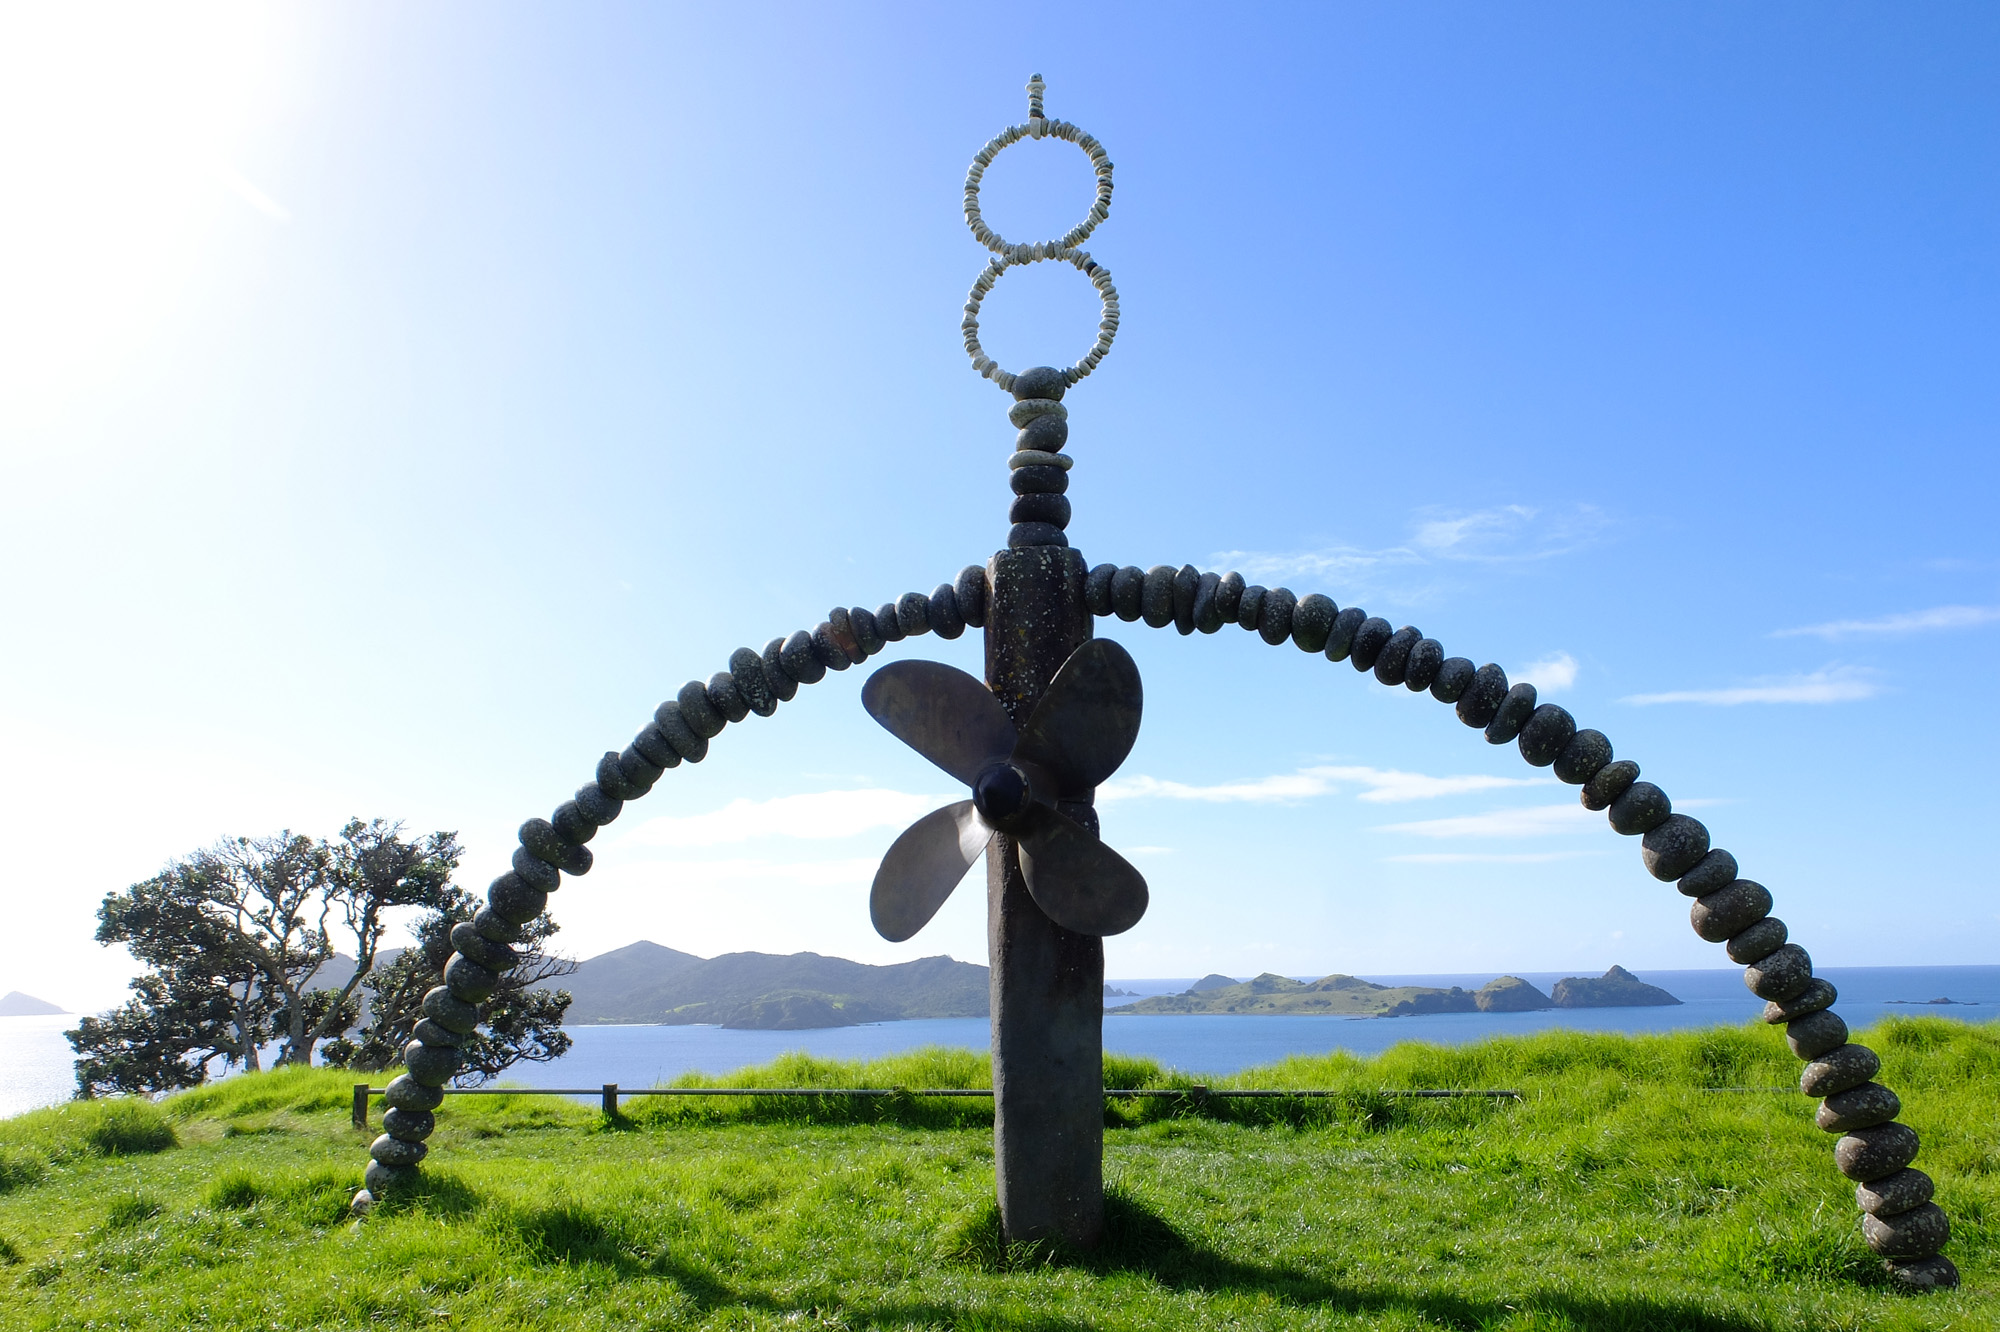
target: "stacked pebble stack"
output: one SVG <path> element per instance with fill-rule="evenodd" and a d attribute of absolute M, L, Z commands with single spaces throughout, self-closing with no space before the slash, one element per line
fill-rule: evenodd
<path fill-rule="evenodd" d="M 1580 789 L 1586 808 L 1606 811 L 1613 830 L 1640 839 L 1645 868 L 1692 899 L 1692 927 L 1706 940 L 1723 944 L 1753 993 L 1766 1000 L 1764 1022 L 1785 1024 L 1789 1046 L 1806 1063 L 1799 1088 L 1821 1100 L 1815 1122 L 1838 1137 L 1834 1152 L 1837 1168 L 1856 1183 L 1864 1236 L 1898 1282 L 1920 1290 L 1957 1286 L 1957 1268 L 1940 1252 L 1951 1232 L 1928 1175 L 1909 1166 L 1919 1148 L 1916 1132 L 1897 1121 L 1901 1102 L 1874 1078 L 1881 1064 L 1874 1051 L 1849 1041 L 1846 1025 L 1832 1010 L 1836 988 L 1813 974 L 1810 958 L 1771 912 L 1772 896 L 1761 884 L 1740 877 L 1734 855 L 1712 846 L 1704 824 L 1672 810 L 1668 796 L 1629 760 L 1615 760 L 1611 742 L 1597 730 L 1580 729 L 1565 708 L 1539 702 L 1532 683 L 1510 683 L 1501 667 L 1446 655 L 1437 640 L 1319 595 L 1247 584 L 1241 576 L 1161 565 L 1148 570 L 1104 564 L 1089 571 L 1085 594 L 1090 611 L 1192 635 L 1233 623 L 1275 646 L 1285 642 L 1374 674 L 1381 684 L 1428 692 L 1493 744 L 1516 743 L 1524 759 Z"/>
<path fill-rule="evenodd" d="M 1018 429 L 1014 452 L 1009 461 L 1011 488 L 1015 496 L 1009 509 L 1009 548 L 1046 545 L 1068 546 L 1065 530 L 1071 516 L 1071 505 L 1066 495 L 1072 457 L 1061 452 L 1068 439 L 1067 410 L 1061 402 L 1068 385 L 1062 372 L 1047 366 L 1031 368 L 1014 377 L 1012 392 L 1016 400 L 1009 410 L 1009 421 Z"/>
<path fill-rule="evenodd" d="M 704 759 L 711 741 L 729 724 L 772 714 L 804 686 L 869 659 L 888 644 L 931 631 L 948 640 L 985 623 L 987 581 L 984 568 L 970 565 L 951 584 L 941 584 L 928 595 L 913 592 L 875 609 L 835 607 L 816 628 L 771 640 L 761 652 L 741 647 L 708 682 L 691 681 L 656 710 L 652 722 L 621 752 L 605 752 L 590 780 L 547 818 L 524 822 L 510 870 L 489 885 L 486 904 L 471 921 L 454 926 L 442 983 L 423 998 L 423 1017 L 403 1053 L 405 1069 L 385 1089 L 384 1133 L 371 1144 L 363 1188 L 352 1201 L 357 1214 L 365 1213 L 383 1193 L 416 1178 L 446 1085 L 462 1067 L 461 1046 L 477 1031 L 483 1005 L 518 959 L 512 947 L 567 875 L 587 874 L 593 860 L 587 844 L 599 829 L 617 818 L 627 802 L 645 796 L 666 770 Z"/>

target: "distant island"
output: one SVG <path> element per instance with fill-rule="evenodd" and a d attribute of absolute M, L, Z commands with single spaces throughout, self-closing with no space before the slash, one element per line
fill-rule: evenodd
<path fill-rule="evenodd" d="M 19 991 L 11 991 L 0 997 L 0 1017 L 60 1015 L 68 1012 L 60 1007 Z"/>
<path fill-rule="evenodd" d="M 573 995 L 566 1020 L 573 1024 L 645 1023 L 669 1025 L 716 1025 L 738 1029 L 799 1030 L 918 1018 L 985 1017 L 989 1010 L 987 968 L 941 956 L 881 967 L 807 952 L 784 956 L 743 951 L 706 959 L 644 940 L 582 962 L 575 973 L 555 983 Z"/>
<path fill-rule="evenodd" d="M 1364 1017 L 1394 1017 L 1457 1012 L 1515 1012 L 1554 1009 L 1679 1005 L 1681 1001 L 1664 990 L 1641 981 L 1615 965 L 1600 978 L 1567 978 L 1556 983 L 1550 995 L 1518 977 L 1503 976 L 1472 992 L 1459 987 L 1385 986 L 1340 973 L 1307 983 L 1267 972 L 1244 983 L 1212 973 L 1179 995 L 1156 996 L 1107 1011 L 1109 1015 L 1326 1015 Z"/>
<path fill-rule="evenodd" d="M 1945 997 L 1941 997 L 1923 1001 L 1916 1001 L 1896 999 L 1884 1001 L 1888 1004 L 1926 1006 L 1979 1006 L 1979 1001 L 1960 1001 Z"/>
<path fill-rule="evenodd" d="M 988 968 L 942 956 L 878 966 L 806 952 L 787 955 L 742 952 L 704 958 L 646 940 L 582 961 L 575 973 L 552 983 L 573 995 L 566 1021 L 573 1025 L 622 1024 L 707 1025 L 756 1030 L 805 1030 L 912 1019 L 983 1018 L 989 1014 Z M 1210 973 L 1181 994 L 1149 997 L 1106 1010 L 1107 1015 L 1207 1014 L 1390 1017 L 1459 1012 L 1516 1012 L 1563 1008 L 1672 1005 L 1681 1001 L 1615 965 L 1601 977 L 1559 980 L 1550 995 L 1518 977 L 1503 976 L 1471 992 L 1458 987 L 1385 986 L 1342 974 L 1307 982 L 1268 973 L 1247 981 Z M 1132 999 L 1131 992 L 1106 984 L 1105 999 Z"/>

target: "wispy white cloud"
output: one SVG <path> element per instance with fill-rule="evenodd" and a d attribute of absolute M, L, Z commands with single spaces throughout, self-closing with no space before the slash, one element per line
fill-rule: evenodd
<path fill-rule="evenodd" d="M 1534 562 L 1566 554 L 1594 542 L 1609 524 L 1608 517 L 1591 505 L 1551 513 L 1518 504 L 1473 511 L 1418 510 L 1406 543 L 1380 548 L 1333 545 L 1310 550 L 1286 552 L 1232 550 L 1215 553 L 1211 558 L 1217 568 L 1234 568 L 1251 579 L 1326 578 L 1349 584 L 1386 571 L 1471 562 L 1494 564 Z"/>
<path fill-rule="evenodd" d="M 2000 606 L 1949 605 L 1922 610 L 1889 615 L 1867 620 L 1842 620 L 1775 631 L 1771 637 L 1813 636 L 1830 641 L 1853 638 L 1902 636 L 1926 632 L 1974 627 L 2000 621 Z"/>
<path fill-rule="evenodd" d="M 1292 773 L 1211 785 L 1195 785 L 1145 776 L 1115 779 L 1099 789 L 1099 802 L 1150 798 L 1219 803 L 1284 803 L 1330 795 L 1361 786 L 1357 799 L 1373 803 L 1395 803 L 1488 790 L 1549 785 L 1546 778 L 1512 778 L 1484 775 L 1437 776 L 1360 766 L 1313 766 Z"/>
<path fill-rule="evenodd" d="M 1421 853 L 1385 856 L 1380 859 L 1386 863 L 1440 864 L 1529 864 L 1555 862 L 1605 854 L 1604 851 L 1564 851 L 1528 853 Z"/>
<path fill-rule="evenodd" d="M 1574 803 L 1492 811 L 1479 814 L 1400 823 L 1380 826 L 1375 830 L 1438 839 L 1536 837 L 1573 832 L 1602 824 L 1602 816 Z"/>
<path fill-rule="evenodd" d="M 931 810 L 963 796 L 921 794 L 876 788 L 808 793 L 759 801 L 738 798 L 716 811 L 697 815 L 657 817 L 640 824 L 624 836 L 623 844 L 684 849 L 736 844 L 772 837 L 805 840 L 833 840 L 885 828 L 900 829 Z"/>
<path fill-rule="evenodd" d="M 1566 691 L 1574 685 L 1579 669 L 1577 660 L 1567 652 L 1559 651 L 1524 665 L 1514 677 L 1515 682 L 1532 683 L 1542 695 Z"/>
<path fill-rule="evenodd" d="M 1883 692 L 1883 687 L 1872 671 L 1851 667 L 1831 667 L 1820 671 L 1767 678 L 1742 686 L 1704 690 L 1683 690 L 1631 695 L 1619 701 L 1640 706 L 1681 703 L 1726 706 L 1760 703 L 1797 704 L 1826 704 L 1867 699 Z"/>

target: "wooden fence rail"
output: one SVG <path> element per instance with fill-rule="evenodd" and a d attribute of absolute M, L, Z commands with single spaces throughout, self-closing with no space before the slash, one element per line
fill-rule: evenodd
<path fill-rule="evenodd" d="M 621 1098 L 639 1096 L 701 1096 L 992 1097 L 992 1089 L 823 1088 L 622 1088 L 614 1083 L 591 1088 L 443 1088 L 443 1095 L 513 1095 L 600 1096 L 603 1114 L 616 1116 Z M 1254 1089 L 1215 1089 L 1198 1085 L 1183 1089 L 1104 1089 L 1103 1096 L 1114 1099 L 1184 1099 L 1198 1101 L 1226 1098 L 1288 1098 L 1307 1099 L 1358 1096 L 1377 1096 L 1395 1098 L 1450 1098 L 1467 1097 L 1521 1100 L 1521 1093 L 1515 1090 L 1412 1089 L 1408 1090 Z M 355 1128 L 368 1128 L 368 1105 L 370 1098 L 382 1095 L 385 1089 L 354 1083 L 352 1117 Z"/>

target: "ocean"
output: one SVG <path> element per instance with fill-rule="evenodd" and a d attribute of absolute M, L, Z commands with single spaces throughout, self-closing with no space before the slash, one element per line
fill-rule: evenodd
<path fill-rule="evenodd" d="M 1742 1024 L 1756 1019 L 1762 1004 L 1743 987 L 1740 969 L 1634 972 L 1684 1001 L 1676 1007 L 1560 1010 L 1511 1014 L 1439 1014 L 1390 1019 L 1329 1017 L 1105 1016 L 1106 1050 L 1145 1056 L 1182 1070 L 1221 1076 L 1291 1055 L 1343 1050 L 1367 1054 L 1412 1039 L 1448 1044 L 1550 1029 L 1645 1031 Z M 573 1049 L 559 1061 L 510 1069 L 505 1081 L 528 1087 L 648 1086 L 690 1072 L 718 1073 L 764 1062 L 793 1049 L 828 1058 L 861 1059 L 933 1044 L 984 1049 L 990 1044 L 987 1018 L 903 1021 L 807 1031 L 735 1031 L 717 1027 L 633 1025 L 572 1027 Z M 2000 966 L 1828 968 L 1821 972 L 1841 990 L 1837 1009 L 1852 1027 L 1864 1027 L 1892 1014 L 1924 1014 L 1978 1022 L 2000 1019 Z M 72 1053 L 62 1035 L 75 1017 L 0 1017 L 0 1117 L 66 1100 L 73 1092 Z M 1492 975 L 1371 975 L 1378 984 L 1479 987 Z M 1181 992 L 1194 978 L 1111 981 L 1141 996 Z M 1523 977 L 1547 991 L 1562 973 L 1524 973 Z M 1958 1001 L 1950 1006 L 1928 1004 L 1939 997 Z"/>

